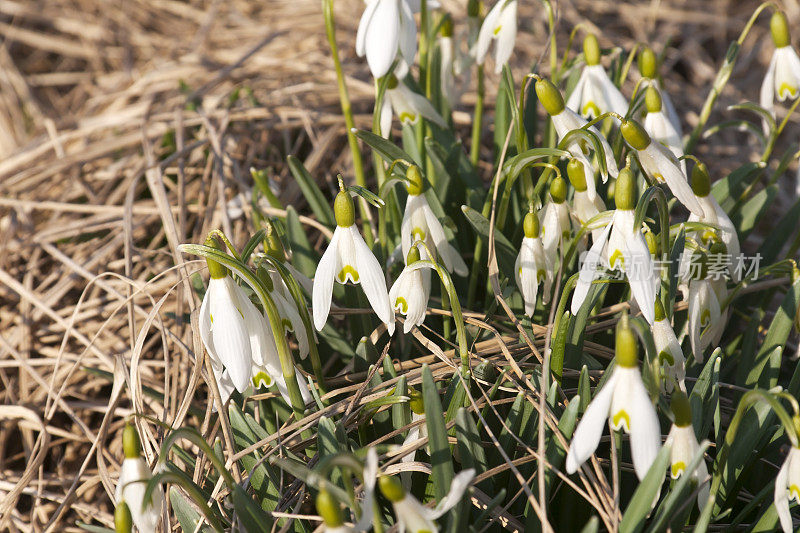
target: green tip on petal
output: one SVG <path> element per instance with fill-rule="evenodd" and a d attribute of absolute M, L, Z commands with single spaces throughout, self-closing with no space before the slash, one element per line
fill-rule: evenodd
<path fill-rule="evenodd" d="M 125 501 L 120 501 L 115 510 L 114 517 L 115 533 L 131 533 L 133 525 L 132 516 L 129 507 Z"/>
<path fill-rule="evenodd" d="M 637 202 L 636 191 L 636 180 L 630 168 L 626 167 L 620 171 L 615 184 L 614 195 L 615 203 L 617 209 L 626 210 L 634 210 Z"/>
<path fill-rule="evenodd" d="M 525 237 L 530 238 L 536 238 L 540 236 L 540 226 L 539 222 L 538 217 L 535 213 L 530 212 L 525 215 L 523 225 L 524 233 Z"/>
<path fill-rule="evenodd" d="M 691 179 L 691 186 L 694 193 L 697 197 L 705 197 L 709 195 L 711 188 L 710 177 L 705 164 L 698 162 L 692 170 Z"/>
<path fill-rule="evenodd" d="M 408 167 L 406 174 L 408 181 L 406 186 L 408 194 L 415 196 L 422 194 L 424 185 L 422 176 L 419 167 L 412 165 Z"/>
<path fill-rule="evenodd" d="M 341 227 L 349 227 L 353 225 L 355 220 L 354 204 L 349 192 L 347 191 L 340 191 L 335 198 L 334 207 L 334 212 L 337 225 Z"/>
<path fill-rule="evenodd" d="M 407 255 L 406 261 L 406 265 L 411 265 L 416 262 L 420 260 L 420 253 L 418 248 L 416 245 L 412 245 Z"/>
<path fill-rule="evenodd" d="M 402 501 L 406 495 L 401 483 L 395 476 L 381 476 L 378 483 L 381 491 L 383 494 L 390 502 L 395 503 Z"/>
<path fill-rule="evenodd" d="M 649 47 L 645 47 L 639 55 L 638 60 L 639 71 L 644 78 L 655 79 L 657 75 L 658 63 L 657 57 L 653 50 Z"/>
<path fill-rule="evenodd" d="M 630 326 L 628 314 L 624 312 L 617 325 L 616 332 L 616 351 L 615 349 L 617 364 L 621 367 L 630 368 L 634 368 L 638 366 L 638 343 L 636 335 Z"/>
<path fill-rule="evenodd" d="M 579 159 L 572 158 L 567 165 L 567 174 L 569 179 L 576 191 L 581 192 L 588 190 L 585 176 L 584 165 Z"/>
<path fill-rule="evenodd" d="M 666 315 L 665 310 L 660 298 L 657 297 L 655 300 L 654 313 L 655 317 L 655 321 L 660 321 L 665 319 Z"/>
<path fill-rule="evenodd" d="M 646 108 L 648 113 L 659 113 L 662 109 L 662 99 L 660 94 L 658 90 L 653 85 L 649 85 L 647 89 L 645 95 L 645 100 Z"/>
<path fill-rule="evenodd" d="M 677 427 L 685 427 L 692 424 L 692 414 L 691 405 L 689 399 L 685 393 L 679 389 L 675 389 L 671 397 L 670 406 L 674 416 L 674 422 Z"/>
<path fill-rule="evenodd" d="M 418 391 L 410 387 L 408 395 L 410 397 L 409 406 L 412 412 L 418 415 L 423 415 L 425 412 L 423 399 L 422 394 Z"/>
<path fill-rule="evenodd" d="M 770 30 L 773 41 L 777 48 L 781 48 L 790 45 L 790 36 L 788 23 L 786 15 L 781 11 L 777 11 L 773 13 L 770 22 Z"/>
<path fill-rule="evenodd" d="M 596 65 L 600 63 L 600 49 L 598 41 L 595 35 L 591 33 L 588 33 L 583 42 L 583 48 L 586 64 L 590 66 Z"/>
<path fill-rule="evenodd" d="M 454 26 L 452 18 L 448 16 L 443 21 L 441 26 L 440 33 L 442 37 L 452 37 L 454 30 Z"/>
<path fill-rule="evenodd" d="M 209 258 L 206 258 L 206 260 L 211 279 L 220 279 L 226 277 L 228 274 L 228 269 L 220 263 Z M 224 252 L 225 250 L 224 246 L 220 243 L 218 239 L 210 235 L 205 241 L 205 245 Z"/>
<path fill-rule="evenodd" d="M 631 119 L 627 119 L 622 121 L 620 129 L 626 142 L 633 148 L 638 151 L 644 150 L 649 145 L 651 141 L 650 137 L 643 127 L 637 122 Z"/>
<path fill-rule="evenodd" d="M 134 426 L 127 422 L 123 430 L 123 450 L 125 458 L 138 458 L 141 453 L 141 443 L 137 432 Z"/>
<path fill-rule="evenodd" d="M 343 522 L 338 503 L 323 486 L 316 498 L 316 507 L 317 511 L 323 519 L 324 524 L 328 528 L 333 528 L 341 526 Z"/>
<path fill-rule="evenodd" d="M 559 204 L 563 203 L 566 199 L 567 193 L 567 186 L 566 182 L 563 178 L 559 176 L 554 179 L 551 183 L 550 188 L 550 193 L 551 197 L 554 202 Z"/>
<path fill-rule="evenodd" d="M 535 90 L 538 98 L 549 115 L 555 116 L 561 113 L 565 107 L 564 99 L 560 92 L 550 80 L 544 79 L 538 79 L 535 84 Z"/>

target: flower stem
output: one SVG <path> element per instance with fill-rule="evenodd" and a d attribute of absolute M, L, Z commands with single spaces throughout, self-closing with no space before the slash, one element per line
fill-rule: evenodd
<path fill-rule="evenodd" d="M 485 92 L 484 69 L 483 65 L 477 66 L 477 97 L 473 117 L 473 121 L 470 154 L 470 160 L 473 166 L 477 168 L 480 155 L 481 134 L 483 113 Z"/>

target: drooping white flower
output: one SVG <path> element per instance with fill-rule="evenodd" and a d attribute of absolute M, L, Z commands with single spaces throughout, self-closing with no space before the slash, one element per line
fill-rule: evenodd
<path fill-rule="evenodd" d="M 695 197 L 684 173 L 681 168 L 680 162 L 671 151 L 659 142 L 652 142 L 650 136 L 643 127 L 632 119 L 622 121 L 620 129 L 626 142 L 636 151 L 642 167 L 649 176 L 658 182 L 665 183 L 679 201 L 690 211 L 699 216 L 703 216 L 703 210 Z"/>
<path fill-rule="evenodd" d="M 399 55 L 402 61 L 409 65 L 413 64 L 417 48 L 417 29 L 411 8 L 406 0 L 368 0 L 360 21 L 356 38 L 356 52 L 359 57 L 366 55 L 368 64 L 373 75 L 377 79 L 386 75 L 395 59 Z"/>
<path fill-rule="evenodd" d="M 519 253 L 516 260 L 514 269 L 517 285 L 522 294 L 525 305 L 525 311 L 528 316 L 532 316 L 536 308 L 539 284 L 544 281 L 543 303 L 548 303 L 552 282 L 552 268 L 548 265 L 540 234 L 539 221 L 536 213 L 530 212 L 525 217 L 523 224 L 524 230 L 524 235 Z"/>
<path fill-rule="evenodd" d="M 663 108 L 673 128 L 678 134 L 678 139 L 683 137 L 682 127 L 680 118 L 670 98 L 668 93 L 664 91 L 658 78 L 658 60 L 653 50 L 649 47 L 645 47 L 640 54 L 638 60 L 639 69 L 644 81 L 641 87 L 654 87 L 659 93 L 661 97 Z"/>
<path fill-rule="evenodd" d="M 146 485 L 153 475 L 146 462 L 141 456 L 141 448 L 139 438 L 135 428 L 130 424 L 126 424 L 123 433 L 123 449 L 125 456 L 121 466 L 119 478 L 115 492 L 115 497 L 117 505 L 124 501 L 128 506 L 134 524 L 140 533 L 155 533 L 159 520 L 164 500 L 164 494 L 161 485 L 157 486 L 153 492 L 149 501 L 144 500 Z"/>
<path fill-rule="evenodd" d="M 386 90 L 381 109 L 380 120 L 381 134 L 388 139 L 390 133 L 393 114 L 400 122 L 408 124 L 417 124 L 421 116 L 444 129 L 446 125 L 444 120 L 429 101 L 422 95 L 413 91 L 403 83 L 398 81 L 396 77 L 392 76 Z M 376 1 L 386 1 L 384 0 L 372 0 Z"/>
<path fill-rule="evenodd" d="M 600 49 L 596 37 L 592 34 L 588 34 L 583 42 L 584 55 L 586 64 L 577 83 L 566 104 L 568 108 L 587 118 L 594 118 L 606 112 L 612 111 L 622 116 L 626 115 L 628 108 L 628 102 L 619 90 L 610 79 L 600 62 Z"/>
<path fill-rule="evenodd" d="M 572 216 L 580 226 L 587 224 L 590 220 L 602 212 L 606 210 L 605 204 L 598 194 L 592 200 L 588 194 L 586 178 L 590 179 L 594 182 L 594 175 L 590 173 L 586 175 L 583 162 L 577 158 L 572 158 L 567 165 L 567 171 L 569 179 L 575 190 L 572 200 Z M 594 240 L 599 239 L 603 231 L 602 227 L 592 230 L 591 234 Z"/>
<path fill-rule="evenodd" d="M 335 201 L 335 213 L 337 225 L 328 247 L 321 258 L 316 271 L 312 293 L 313 315 L 315 327 L 321 331 L 326 323 L 331 304 L 334 281 L 344 285 L 348 282 L 361 285 L 369 302 L 379 319 L 386 324 L 389 334 L 393 335 L 395 324 L 394 312 L 390 302 L 385 277 L 378 261 L 369 248 L 355 225 L 355 216 L 353 202 L 348 191 L 340 190 Z"/>
<path fill-rule="evenodd" d="M 559 141 L 571 131 L 586 126 L 587 121 L 565 105 L 563 98 L 557 88 L 548 80 L 540 79 L 535 83 L 535 89 L 538 97 L 543 106 L 550 116 Z M 586 176 L 585 180 L 589 198 L 593 201 L 596 196 L 595 182 L 591 164 L 582 149 L 580 141 L 576 140 L 568 144 L 567 149 L 573 157 L 581 161 Z M 613 156 L 613 152 L 607 141 L 594 126 L 587 129 L 596 135 L 603 150 L 607 173 L 601 173 L 603 183 L 607 181 L 609 174 L 615 178 L 619 171 Z"/>
<path fill-rule="evenodd" d="M 800 503 L 800 448 L 792 446 L 776 477 L 774 489 L 774 504 L 779 517 L 781 527 L 784 533 L 790 533 L 794 530 L 793 523 L 789 508 L 790 501 L 794 501 Z"/>
<path fill-rule="evenodd" d="M 702 363 L 704 359 L 704 352 L 709 346 L 716 347 L 722 335 L 727 319 L 728 309 L 722 310 L 722 304 L 727 297 L 727 287 L 724 279 L 695 279 L 689 282 L 688 296 L 689 330 L 690 342 L 695 359 L 698 363 Z"/>
<path fill-rule="evenodd" d="M 647 88 L 645 100 L 647 113 L 645 117 L 643 125 L 648 134 L 655 140 L 669 149 L 676 158 L 680 158 L 684 155 L 680 133 L 669 119 L 667 115 L 663 110 L 663 104 L 661 96 L 657 89 L 652 85 Z M 686 168 L 685 161 L 680 160 L 680 165 L 682 172 L 686 175 Z"/>
<path fill-rule="evenodd" d="M 792 48 L 787 19 L 783 12 L 775 11 L 772 16 L 770 24 L 771 34 L 775 47 L 774 53 L 764 78 L 760 92 L 760 105 L 774 116 L 774 100 L 776 96 L 781 103 L 788 98 L 794 100 L 800 93 L 800 59 L 794 49 Z"/>
<path fill-rule="evenodd" d="M 599 443 L 607 419 L 614 430 L 622 430 L 630 434 L 631 455 L 637 477 L 642 480 L 652 464 L 661 446 L 661 435 L 657 414 L 642 380 L 638 365 L 637 344 L 635 335 L 628 325 L 627 315 L 624 315 L 617 330 L 616 351 L 616 365 L 603 387 L 592 400 L 574 433 L 566 459 L 566 469 L 569 474 L 574 473 L 595 451 Z"/>
<path fill-rule="evenodd" d="M 422 257 L 416 245 L 412 246 L 407 256 L 406 266 L 389 291 L 389 299 L 395 311 L 405 316 L 404 333 L 408 333 L 415 326 L 421 326 L 425 319 L 430 290 L 430 267 L 417 265 L 415 269 L 411 267 Z"/>
<path fill-rule="evenodd" d="M 571 302 L 571 312 L 576 315 L 586 299 L 591 284 L 600 274 L 599 266 L 613 270 L 620 269 L 625 272 L 633 296 L 647 322 L 653 325 L 657 282 L 656 275 L 651 255 L 641 229 L 634 227 L 635 219 L 634 209 L 636 204 L 635 180 L 631 171 L 627 168 L 620 171 L 616 184 L 615 193 L 616 208 L 610 222 L 595 241 L 585 256 Z"/>
<path fill-rule="evenodd" d="M 550 276 L 555 277 L 555 270 L 559 260 L 559 249 L 569 240 L 572 230 L 569 207 L 566 202 L 567 188 L 566 182 L 562 177 L 558 177 L 551 182 L 550 191 L 551 201 L 547 202 L 543 210 L 541 236 L 547 264 L 551 268 Z"/>
<path fill-rule="evenodd" d="M 684 391 L 675 391 L 671 399 L 671 407 L 674 417 L 674 421 L 665 443 L 671 447 L 671 467 L 670 472 L 672 480 L 686 474 L 687 469 L 697 453 L 700 447 L 696 437 L 692 423 L 691 406 L 688 398 Z M 702 511 L 708 499 L 710 491 L 708 479 L 709 474 L 705 461 L 701 459 L 695 470 L 690 473 L 692 486 L 702 484 L 697 496 L 698 507 Z"/>
<path fill-rule="evenodd" d="M 662 391 L 672 392 L 676 383 L 681 391 L 685 391 L 685 357 L 669 320 L 666 316 L 660 299 L 656 298 L 655 303 L 655 320 L 651 326 L 651 330 L 659 362 L 665 372 L 665 378 L 661 383 Z"/>
<path fill-rule="evenodd" d="M 471 66 L 475 58 L 470 54 L 462 53 L 459 44 L 460 40 L 453 32 L 453 26 L 452 19 L 448 18 L 443 23 L 438 42 L 440 53 L 440 91 L 451 107 L 457 105 L 464 91 L 469 85 Z"/>
<path fill-rule="evenodd" d="M 423 193 L 423 184 L 422 177 L 418 168 L 412 164 L 407 171 L 409 182 L 407 186 L 408 195 L 401 225 L 401 241 L 403 256 L 407 257 L 413 243 L 417 241 L 425 242 L 428 248 L 440 258 L 441 262 L 448 271 L 465 277 L 468 272 L 466 264 L 456 248 L 448 242 L 442 223 L 435 215 Z"/>
<path fill-rule="evenodd" d="M 475 48 L 475 58 L 478 65 L 483 64 L 492 40 L 496 40 L 495 57 L 495 72 L 499 74 L 510 58 L 514 48 L 517 31 L 517 0 L 498 0 L 484 20 L 480 30 Z"/>

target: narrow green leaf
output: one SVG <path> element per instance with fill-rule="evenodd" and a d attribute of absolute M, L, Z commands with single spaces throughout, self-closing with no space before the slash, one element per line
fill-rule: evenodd
<path fill-rule="evenodd" d="M 638 486 L 626 508 L 619 526 L 619 533 L 629 533 L 641 531 L 644 526 L 645 520 L 650 511 L 665 479 L 665 471 L 670 463 L 671 447 L 665 444 L 659 452 L 645 477 Z"/>
<path fill-rule="evenodd" d="M 299 219 L 297 212 L 293 206 L 288 206 L 286 220 L 287 236 L 292 252 L 291 262 L 296 269 L 309 278 L 313 278 L 315 274 L 317 265 L 319 261 L 319 256 L 310 243 L 303 227 Z"/>
<path fill-rule="evenodd" d="M 287 160 L 291 172 L 300 187 L 302 192 L 312 211 L 317 217 L 320 222 L 330 227 L 335 226 L 335 217 L 329 201 L 325 197 L 313 178 L 308 172 L 301 161 L 293 155 L 288 155 Z"/>
<path fill-rule="evenodd" d="M 451 452 L 445 427 L 444 416 L 437 388 L 429 367 L 426 363 L 422 368 L 423 386 L 423 398 L 431 459 L 432 477 L 437 500 L 441 500 L 448 492 L 454 475 Z"/>
<path fill-rule="evenodd" d="M 517 255 L 517 251 L 504 235 L 499 231 L 495 231 L 494 235 L 498 260 L 498 264 L 502 272 L 510 279 L 515 279 L 513 270 Z M 479 235 L 483 238 L 488 240 L 490 229 L 490 223 L 482 214 L 463 204 L 461 208 L 467 219 Z"/>

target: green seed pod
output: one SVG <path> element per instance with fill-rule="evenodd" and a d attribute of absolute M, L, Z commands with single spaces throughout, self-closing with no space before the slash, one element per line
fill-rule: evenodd
<path fill-rule="evenodd" d="M 115 510 L 114 515 L 115 533 L 131 533 L 133 525 L 132 516 L 129 507 L 125 501 L 120 501 Z"/>
<path fill-rule="evenodd" d="M 659 113 L 662 109 L 662 100 L 659 92 L 653 85 L 649 85 L 646 91 L 645 98 L 647 113 Z"/>
<path fill-rule="evenodd" d="M 422 194 L 424 185 L 423 179 L 419 167 L 412 165 L 407 168 L 406 177 L 409 180 L 406 186 L 408 194 L 416 196 Z"/>
<path fill-rule="evenodd" d="M 644 150 L 650 144 L 651 140 L 649 135 L 639 123 L 631 119 L 625 119 L 621 124 L 620 129 L 626 142 L 633 148 L 638 151 Z"/>
<path fill-rule="evenodd" d="M 698 162 L 692 170 L 691 179 L 691 186 L 694 193 L 697 197 L 705 197 L 709 195 L 711 189 L 710 178 L 706 166 L 702 163 Z"/>
<path fill-rule="evenodd" d="M 569 180 L 577 192 L 582 192 L 587 190 L 587 186 L 584 168 L 584 164 L 579 160 L 575 158 L 572 158 L 567 165 L 567 173 Z"/>
<path fill-rule="evenodd" d="M 383 494 L 390 502 L 395 503 L 402 501 L 406 495 L 401 483 L 397 479 L 395 476 L 381 476 L 378 483 L 381 491 Z"/>
<path fill-rule="evenodd" d="M 645 47 L 639 55 L 638 60 L 638 64 L 641 75 L 645 78 L 654 79 L 657 77 L 658 63 L 657 57 L 653 50 L 649 47 Z"/>
<path fill-rule="evenodd" d="M 624 312 L 617 325 L 616 332 L 616 342 L 615 351 L 617 364 L 621 367 L 626 368 L 636 368 L 638 365 L 638 343 L 636 335 L 630 326 L 627 313 Z"/>
<path fill-rule="evenodd" d="M 686 427 L 692 424 L 692 413 L 690 401 L 685 393 L 679 389 L 676 388 L 671 397 L 670 406 L 674 416 L 674 422 L 677 427 Z"/>
<path fill-rule="evenodd" d="M 452 18 L 448 16 L 443 21 L 441 26 L 440 33 L 442 37 L 453 37 L 454 26 Z"/>
<path fill-rule="evenodd" d="M 126 459 L 134 459 L 140 457 L 141 451 L 141 443 L 137 432 L 134 426 L 127 422 L 123 430 L 123 451 Z"/>
<path fill-rule="evenodd" d="M 535 213 L 530 212 L 525 215 L 523 223 L 524 234 L 526 238 L 536 238 L 540 236 L 540 225 L 538 217 Z"/>
<path fill-rule="evenodd" d="M 770 30 L 773 41 L 776 47 L 779 48 L 789 46 L 791 41 L 790 36 L 788 22 L 785 14 L 781 11 L 777 11 L 773 13 L 770 22 Z"/>
<path fill-rule="evenodd" d="M 535 90 L 538 98 L 549 115 L 555 116 L 561 113 L 565 107 L 564 99 L 560 92 L 553 84 L 550 80 L 544 79 L 538 79 L 535 84 Z"/>
<path fill-rule="evenodd" d="M 341 227 L 349 227 L 353 225 L 355 220 L 354 206 L 353 201 L 348 191 L 340 191 L 335 198 L 334 207 L 334 212 L 337 225 Z"/>
<path fill-rule="evenodd" d="M 550 187 L 550 193 L 551 197 L 554 202 L 559 204 L 563 203 L 566 199 L 567 193 L 567 186 L 566 182 L 563 178 L 559 176 L 552 181 Z"/>
<path fill-rule="evenodd" d="M 206 260 L 211 279 L 220 279 L 226 277 L 228 274 L 228 269 L 220 263 L 209 258 L 206 258 Z M 205 245 L 224 252 L 226 248 L 214 237 L 210 236 L 205 240 Z"/>
<path fill-rule="evenodd" d="M 322 518 L 324 523 L 327 528 L 333 528 L 341 526 L 343 522 L 338 503 L 330 494 L 323 485 L 316 499 L 316 509 Z"/>
<path fill-rule="evenodd" d="M 416 262 L 420 260 L 420 253 L 418 248 L 416 245 L 412 245 L 408 252 L 406 261 L 406 265 L 411 265 Z"/>
<path fill-rule="evenodd" d="M 626 167 L 620 171 L 615 184 L 614 195 L 615 203 L 617 209 L 628 210 L 634 210 L 637 202 L 636 187 L 636 180 L 630 168 Z"/>
<path fill-rule="evenodd" d="M 598 41 L 595 35 L 589 32 L 586 36 L 583 42 L 583 48 L 585 60 L 587 65 L 591 66 L 599 64 L 601 55 Z"/>
<path fill-rule="evenodd" d="M 656 297 L 655 302 L 654 309 L 655 321 L 659 321 L 664 320 L 666 316 L 664 308 L 660 298 Z"/>

